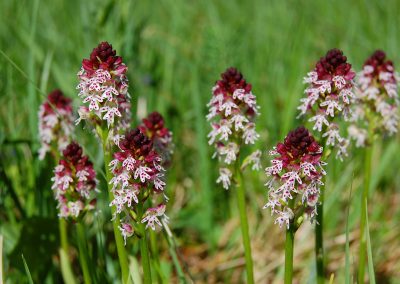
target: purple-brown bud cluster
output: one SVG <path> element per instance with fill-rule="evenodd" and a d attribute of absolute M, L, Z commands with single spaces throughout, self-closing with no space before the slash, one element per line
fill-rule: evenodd
<path fill-rule="evenodd" d="M 160 113 L 156 112 L 151 112 L 147 117 L 142 120 L 142 124 L 139 127 L 140 131 L 148 137 L 152 141 L 154 149 L 159 153 L 162 159 L 164 166 L 170 164 L 171 156 L 173 152 L 172 133 L 169 129 L 165 127 L 164 119 Z"/>

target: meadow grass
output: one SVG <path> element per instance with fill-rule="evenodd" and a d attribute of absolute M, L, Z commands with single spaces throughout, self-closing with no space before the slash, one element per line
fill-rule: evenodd
<path fill-rule="evenodd" d="M 75 87 L 81 62 L 101 40 L 108 40 L 127 63 L 135 126 L 145 111 L 157 110 L 164 115 L 176 145 L 172 166 L 168 174 L 168 191 L 171 199 L 167 210 L 179 249 L 177 257 L 184 265 L 183 271 L 196 282 L 244 282 L 244 264 L 237 208 L 233 195 L 216 185 L 217 167 L 206 137 L 210 127 L 205 118 L 213 84 L 227 67 L 236 66 L 252 85 L 261 109 L 256 128 L 262 136 L 254 147 L 265 151 L 284 138 L 285 133 L 302 123 L 296 119 L 298 103 L 303 94 L 302 78 L 331 47 L 341 48 L 356 70 L 360 70 L 364 60 L 377 48 L 385 50 L 396 66 L 400 67 L 400 38 L 398 34 L 400 3 L 396 1 L 183 1 L 99 1 L 17 1 L 0 1 L 0 159 L 0 233 L 4 238 L 4 273 L 8 284 L 32 277 L 38 283 L 52 283 L 61 279 L 58 255 L 56 207 L 51 190 L 52 162 L 39 162 L 37 157 L 38 143 L 37 120 L 38 107 L 49 91 L 59 88 L 74 101 L 75 108 L 80 102 Z M 332 157 L 328 160 L 325 200 L 325 235 L 327 278 L 333 273 L 336 284 L 357 278 L 356 273 L 359 238 L 360 202 L 363 179 L 363 151 L 352 149 L 349 157 L 343 164 Z M 400 277 L 399 201 L 400 177 L 397 173 L 400 166 L 399 135 L 377 143 L 374 148 L 369 204 L 368 258 L 374 261 L 376 283 L 396 283 Z M 267 199 L 264 174 L 248 172 L 244 175 L 256 283 L 279 283 L 282 279 L 284 232 L 275 226 L 268 210 L 261 210 Z M 100 147 L 89 131 L 79 126 L 75 137 L 85 148 L 100 174 L 102 192 L 98 204 L 102 213 L 88 221 L 87 236 L 97 278 L 113 283 L 118 277 L 119 270 L 113 238 Z M 306 223 L 296 234 L 294 257 L 294 278 L 301 283 L 314 283 L 313 227 Z M 160 268 L 165 275 L 171 275 L 173 266 L 166 242 L 159 233 L 157 237 L 163 248 L 160 252 Z M 69 226 L 70 246 L 79 247 L 73 228 Z M 140 249 L 138 245 L 128 245 L 129 254 L 134 257 Z M 72 251 L 75 267 L 79 267 L 76 251 Z M 351 202 L 348 195 L 352 184 L 353 188 Z M 263 167 L 268 165 L 264 158 Z"/>

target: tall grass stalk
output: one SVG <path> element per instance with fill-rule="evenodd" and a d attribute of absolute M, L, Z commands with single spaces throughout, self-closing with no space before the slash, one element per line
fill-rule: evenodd
<path fill-rule="evenodd" d="M 175 241 L 171 231 L 170 230 L 167 223 L 163 220 L 162 221 L 164 229 L 163 232 L 164 236 L 167 241 L 168 245 L 168 249 L 174 265 L 175 267 L 176 272 L 178 276 L 179 280 L 180 283 L 185 284 L 187 283 L 187 281 L 177 254 Z"/>
<path fill-rule="evenodd" d="M 22 253 L 22 258 L 26 274 L 28 279 L 28 283 L 30 284 L 34 284 L 30 270 L 25 259 L 23 254 Z"/>
<path fill-rule="evenodd" d="M 91 278 L 91 274 L 89 268 L 89 256 L 86 242 L 85 229 L 83 223 L 82 225 L 82 221 L 78 221 L 76 225 L 77 238 L 79 253 L 79 257 L 82 270 L 83 274 L 84 282 L 86 284 L 90 284 L 92 283 Z"/>
<path fill-rule="evenodd" d="M 0 284 L 3 284 L 3 237 L 4 236 L 0 235 Z"/>
<path fill-rule="evenodd" d="M 122 284 L 129 283 L 129 270 L 128 259 L 123 240 L 119 227 L 120 223 L 119 218 L 114 218 L 112 221 L 113 225 L 114 235 L 116 244 L 120 267 L 121 267 Z M 108 135 L 109 133 L 107 129 L 102 129 L 98 127 L 97 132 L 101 135 L 102 139 L 102 143 L 104 156 L 104 163 L 106 175 L 106 179 L 109 196 L 110 203 L 114 198 L 111 185 L 109 183 L 112 178 L 112 174 L 109 168 L 109 164 L 112 158 L 109 148 L 108 142 Z M 111 207 L 111 212 L 113 215 L 115 211 L 115 207 Z"/>
<path fill-rule="evenodd" d="M 371 166 L 372 160 L 373 144 L 365 149 L 364 164 L 364 185 L 362 194 L 361 199 L 361 209 L 360 232 L 360 241 L 359 254 L 358 277 L 358 283 L 364 283 L 365 266 L 366 254 L 366 238 L 365 229 L 367 214 L 367 203 L 369 192 L 370 185 L 371 181 Z"/>
<path fill-rule="evenodd" d="M 160 283 L 164 283 L 165 281 L 163 273 L 161 268 L 159 254 L 159 249 L 157 240 L 157 236 L 155 231 L 151 230 L 149 233 L 150 241 L 150 248 L 152 256 L 153 266 L 155 269 L 157 273 L 157 282 Z"/>
<path fill-rule="evenodd" d="M 352 198 L 353 182 L 354 178 L 354 174 L 353 172 L 353 177 L 351 182 L 351 186 L 349 196 L 347 209 L 346 220 L 345 237 L 346 235 L 345 248 L 345 284 L 349 284 L 353 281 L 351 281 L 350 266 L 350 250 L 349 231 L 349 221 L 350 209 Z"/>
<path fill-rule="evenodd" d="M 237 185 L 236 183 L 237 202 L 239 210 L 241 230 L 242 234 L 242 240 L 244 248 L 246 265 L 247 281 L 248 284 L 254 283 L 253 267 L 253 263 L 251 250 L 251 246 L 249 234 L 248 220 L 246 211 L 245 200 L 245 191 L 243 182 L 243 178 L 239 163 L 240 159 L 238 154 L 235 172 Z"/>
<path fill-rule="evenodd" d="M 368 265 L 369 281 L 371 284 L 375 284 L 376 283 L 375 276 L 373 261 L 372 252 L 372 248 L 371 244 L 369 226 L 368 215 L 368 211 L 366 211 L 366 235 L 367 247 Z M 368 204 L 366 199 L 365 202 L 365 209 L 368 210 Z"/>

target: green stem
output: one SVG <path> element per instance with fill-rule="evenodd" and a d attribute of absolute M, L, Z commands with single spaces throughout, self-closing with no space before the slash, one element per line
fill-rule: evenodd
<path fill-rule="evenodd" d="M 293 273 L 293 261 L 294 241 L 295 230 L 294 226 L 296 226 L 291 222 L 289 226 L 289 229 L 286 230 L 285 251 L 285 266 L 284 283 L 286 284 L 290 284 L 292 283 Z"/>
<path fill-rule="evenodd" d="M 323 229 L 324 224 L 323 220 L 324 216 L 323 207 L 324 202 L 325 188 L 321 188 L 320 192 L 319 203 L 317 206 L 317 211 L 315 233 L 315 257 L 317 277 L 317 284 L 323 284 L 325 281 L 324 253 L 323 236 Z M 324 149 L 323 155 L 321 160 L 326 162 L 331 154 L 331 149 Z M 321 139 L 321 145 L 326 146 L 327 137 Z M 327 177 L 323 176 L 321 181 L 325 184 L 326 182 L 326 178 Z"/>
<path fill-rule="evenodd" d="M 76 226 L 78 243 L 79 255 L 80 262 L 83 273 L 84 281 L 85 284 L 90 284 L 91 282 L 91 276 L 89 268 L 89 257 L 86 242 L 85 228 L 81 222 L 77 222 Z"/>
<path fill-rule="evenodd" d="M 325 280 L 324 261 L 324 257 L 323 234 L 323 211 L 324 195 L 324 191 L 322 188 L 320 195 L 320 203 L 317 207 L 317 215 L 316 219 L 317 223 L 315 229 L 315 255 L 316 261 L 317 279 L 317 283 L 319 284 L 323 284 Z"/>
<path fill-rule="evenodd" d="M 64 218 L 59 218 L 59 225 L 60 237 L 61 247 L 64 251 L 64 252 L 68 254 L 69 248 L 67 233 L 67 224 Z"/>
<path fill-rule="evenodd" d="M 365 229 L 367 213 L 367 207 L 366 209 L 368 199 L 370 183 L 371 179 L 371 171 L 372 151 L 373 151 L 372 146 L 365 148 L 364 172 L 364 186 L 361 199 L 361 209 L 360 232 L 360 241 L 359 256 L 358 279 L 358 283 L 364 283 L 365 264 L 366 256 L 366 240 Z"/>
<path fill-rule="evenodd" d="M 69 260 L 69 246 L 68 242 L 67 225 L 68 225 L 65 219 L 63 218 L 59 218 L 59 228 L 60 238 L 61 248 L 62 252 L 60 252 L 61 270 L 64 282 L 68 284 L 75 284 L 74 279 L 73 272 L 70 261 Z M 57 151 L 56 150 L 55 160 L 56 164 L 59 160 L 59 155 Z M 65 253 L 62 256 L 61 253 Z"/>
<path fill-rule="evenodd" d="M 163 231 L 164 236 L 167 241 L 168 245 L 169 252 L 172 258 L 173 263 L 175 267 L 179 280 L 179 283 L 185 284 L 188 282 L 187 281 L 180 263 L 179 259 L 177 255 L 177 250 L 173 235 L 172 234 L 167 224 L 162 221 L 165 229 Z"/>
<path fill-rule="evenodd" d="M 158 242 L 157 244 L 156 232 L 155 232 L 151 230 L 149 233 L 150 233 L 150 247 L 152 256 L 153 263 L 153 267 L 157 268 L 155 269 L 157 273 L 157 279 L 158 283 L 163 283 L 164 278 L 162 273 L 161 268 L 159 257 Z"/>
<path fill-rule="evenodd" d="M 152 282 L 150 263 L 149 251 L 148 247 L 147 234 L 145 227 L 145 224 L 141 223 L 140 222 L 139 229 L 140 227 L 140 232 L 142 235 L 140 239 L 140 248 L 142 260 L 143 274 L 143 283 L 146 284 L 151 284 Z M 138 207 L 138 216 L 140 216 L 140 220 L 141 220 L 144 212 L 143 207 L 143 202 L 139 202 Z"/>
<path fill-rule="evenodd" d="M 129 272 L 128 257 L 126 252 L 124 243 L 123 238 L 119 229 L 120 223 L 119 218 L 114 218 L 113 222 L 112 220 L 113 226 L 114 234 L 121 271 L 122 277 L 122 283 L 130 283 L 129 278 Z M 112 178 L 112 174 L 109 167 L 109 163 L 111 162 L 111 154 L 108 148 L 108 130 L 98 129 L 98 133 L 102 136 L 103 151 L 104 155 L 104 161 L 106 176 L 107 188 L 108 186 L 109 199 L 110 203 L 113 199 L 114 201 L 114 196 L 112 192 L 112 187 L 109 183 Z M 111 207 L 111 212 L 113 216 L 115 212 L 115 207 Z"/>
<path fill-rule="evenodd" d="M 240 218 L 240 222 L 245 255 L 246 265 L 247 279 L 247 283 L 250 284 L 254 283 L 253 267 L 253 263 L 251 251 L 251 245 L 249 235 L 248 221 L 247 216 L 245 202 L 245 192 L 244 190 L 242 174 L 240 170 L 240 166 L 238 162 L 236 164 L 236 171 L 237 187 L 236 189 L 238 206 L 239 210 Z"/>

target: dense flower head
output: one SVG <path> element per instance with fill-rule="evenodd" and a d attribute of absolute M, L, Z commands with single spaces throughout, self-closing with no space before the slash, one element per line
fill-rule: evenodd
<path fill-rule="evenodd" d="M 326 174 L 323 168 L 326 163 L 321 160 L 323 150 L 306 128 L 300 127 L 286 135 L 283 143 L 279 143 L 268 153 L 274 157 L 271 161 L 272 166 L 266 168 L 266 175 L 271 178 L 266 185 L 269 190 L 268 197 L 268 201 L 264 208 L 271 208 L 271 215 L 276 214 L 277 218 L 275 222 L 281 226 L 285 224 L 289 229 L 289 224 L 305 213 L 312 223 L 316 215 L 316 208 L 320 193 L 320 188 L 323 184 L 322 180 L 322 176 Z M 289 206 L 289 200 L 293 200 L 294 207 Z M 298 198 L 302 202 L 297 202 Z"/>
<path fill-rule="evenodd" d="M 39 115 L 39 134 L 41 145 L 39 152 L 39 159 L 44 159 L 46 153 L 53 149 L 58 152 L 63 150 L 67 145 L 69 143 L 73 128 L 73 114 L 71 99 L 65 97 L 61 91 L 57 89 L 52 92 L 48 95 L 47 99 L 40 107 L 38 117 Z"/>
<path fill-rule="evenodd" d="M 220 176 L 217 180 L 217 183 L 221 183 L 225 189 L 229 189 L 230 185 L 230 179 L 232 175 L 231 170 L 232 163 L 237 160 L 240 148 L 242 144 L 254 144 L 259 137 L 255 129 L 255 125 L 254 120 L 256 115 L 258 115 L 258 107 L 255 96 L 252 92 L 252 85 L 248 84 L 241 73 L 235 68 L 231 67 L 221 74 L 221 79 L 217 81 L 212 90 L 213 95 L 208 105 L 209 111 L 207 118 L 211 123 L 212 131 L 208 134 L 209 140 L 209 145 L 213 144 L 216 150 L 215 154 L 223 164 L 220 169 Z M 251 155 L 253 163 L 259 165 L 259 154 Z"/>
<path fill-rule="evenodd" d="M 165 126 L 164 118 L 160 113 L 156 112 L 151 112 L 147 117 L 142 120 L 142 124 L 139 127 L 140 131 L 148 137 L 152 141 L 154 149 L 159 153 L 162 159 L 164 165 L 166 165 L 170 162 L 172 153 L 173 153 L 172 132 L 167 128 Z"/>
<path fill-rule="evenodd" d="M 129 128 L 130 122 L 130 97 L 128 93 L 128 80 L 126 76 L 127 67 L 122 61 L 122 57 L 116 56 L 116 52 L 108 42 L 101 42 L 92 52 L 89 59 L 84 59 L 82 63 L 82 67 L 78 74 L 80 82 L 76 88 L 80 90 L 79 95 L 83 100 L 83 103 L 88 105 L 81 106 L 78 112 L 79 116 L 78 123 L 82 120 L 89 120 L 93 126 L 99 126 L 103 127 L 107 126 L 110 131 L 110 139 L 113 139 L 116 144 L 118 144 L 122 132 Z"/>
<path fill-rule="evenodd" d="M 318 61 L 313 71 L 308 73 L 304 79 L 304 83 L 309 84 L 305 91 L 306 97 L 301 99 L 301 104 L 298 108 L 300 111 L 299 117 L 305 115 L 309 117 L 308 121 L 314 123 L 313 129 L 322 133 L 322 137 L 326 140 L 326 146 L 331 146 L 337 148 L 337 157 L 341 159 L 347 155 L 347 147 L 350 141 L 341 135 L 338 122 L 338 116 L 343 116 L 345 121 L 349 121 L 351 100 L 354 96 L 352 89 L 354 85 L 353 81 L 355 74 L 342 51 L 338 49 L 332 49 L 323 57 Z"/>
<path fill-rule="evenodd" d="M 355 123 L 349 127 L 349 133 L 351 137 L 356 140 L 356 146 L 361 147 L 365 146 L 368 142 L 368 128 L 372 123 L 373 132 L 379 132 L 385 134 L 392 135 L 397 132 L 399 119 L 398 114 L 398 107 L 399 103 L 397 86 L 399 77 L 394 68 L 392 61 L 387 60 L 385 52 L 377 50 L 368 58 L 364 64 L 362 71 L 358 74 L 357 81 L 359 88 L 353 101 L 352 121 Z"/>
<path fill-rule="evenodd" d="M 161 165 L 162 161 L 158 153 L 154 150 L 152 141 L 137 128 L 133 130 L 127 131 L 120 143 L 120 151 L 114 153 L 114 159 L 109 164 L 113 177 L 109 183 L 113 185 L 112 190 L 114 198 L 109 205 L 116 207 L 114 218 L 120 217 L 121 223 L 120 230 L 125 239 L 133 235 L 135 229 L 140 222 L 147 223 L 146 228 L 150 227 L 155 230 L 154 223 L 161 225 L 159 218 L 168 218 L 165 214 L 165 206 L 164 201 L 168 200 L 164 192 L 165 184 L 164 179 L 164 170 Z M 152 204 L 158 204 L 154 207 L 150 207 L 139 217 L 138 204 L 144 204 L 149 197 Z M 162 199 L 161 203 L 157 199 Z"/>
<path fill-rule="evenodd" d="M 71 218 L 76 219 L 84 214 L 86 211 L 94 209 L 94 205 L 96 201 L 95 196 L 97 191 L 96 186 L 97 186 L 96 173 L 91 162 L 87 156 L 83 155 L 83 151 L 80 145 L 75 142 L 71 142 L 63 151 L 63 155 L 54 171 L 55 175 L 52 179 L 53 183 L 52 189 L 54 193 L 55 197 L 58 202 L 59 216 L 61 218 Z"/>

